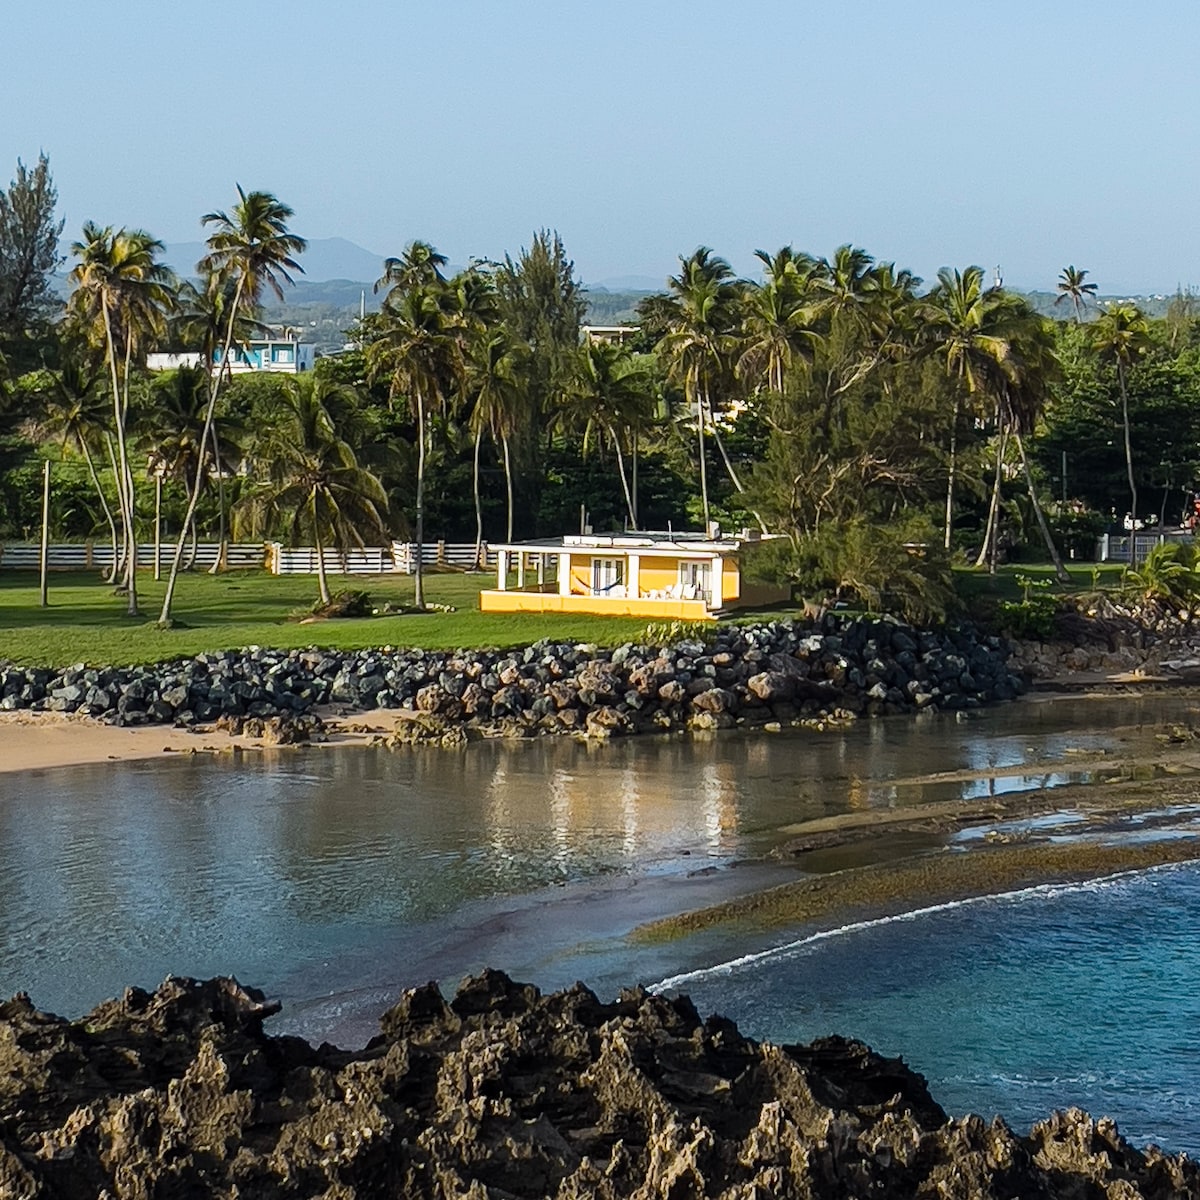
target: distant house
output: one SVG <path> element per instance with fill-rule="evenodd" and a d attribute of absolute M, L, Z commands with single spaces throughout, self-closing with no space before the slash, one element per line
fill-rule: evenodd
<path fill-rule="evenodd" d="M 615 325 L 611 326 L 583 325 L 580 329 L 581 340 L 585 343 L 604 343 L 621 344 L 640 333 L 640 326 Z"/>
<path fill-rule="evenodd" d="M 761 540 L 750 533 L 737 537 L 691 533 L 639 531 L 612 535 L 579 535 L 489 546 L 497 554 L 497 587 L 480 592 L 480 609 L 485 612 L 562 612 L 636 616 L 654 619 L 705 619 L 724 611 L 785 601 L 791 597 L 787 588 L 748 583 L 742 576 L 742 557 L 746 547 Z M 516 588 L 509 587 L 510 568 L 516 566 Z"/>
<path fill-rule="evenodd" d="M 253 372 L 270 372 L 296 374 L 312 370 L 315 358 L 315 346 L 295 339 L 262 339 L 249 341 L 232 348 L 228 370 L 232 375 Z M 147 356 L 147 367 L 153 371 L 173 370 L 181 366 L 202 366 L 200 352 L 154 353 Z M 214 366 L 220 365 L 223 350 L 218 349 L 214 355 Z"/>

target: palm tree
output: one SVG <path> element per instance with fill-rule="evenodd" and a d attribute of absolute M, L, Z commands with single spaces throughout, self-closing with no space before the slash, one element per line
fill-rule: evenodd
<path fill-rule="evenodd" d="M 1055 300 L 1055 306 L 1069 299 L 1074 309 L 1076 324 L 1081 323 L 1082 313 L 1094 299 L 1098 289 L 1096 284 L 1085 282 L 1088 270 L 1078 270 L 1071 264 L 1062 270 L 1057 285 L 1058 295 Z"/>
<path fill-rule="evenodd" d="M 1131 497 L 1130 513 L 1136 528 L 1137 510 L 1137 488 L 1133 466 L 1128 401 L 1128 374 L 1137 358 L 1145 352 L 1149 345 L 1149 326 L 1139 309 L 1132 305 L 1116 305 L 1105 310 L 1095 323 L 1093 346 L 1101 358 L 1115 364 L 1121 400 L 1125 456 Z"/>
<path fill-rule="evenodd" d="M 574 385 L 559 415 L 560 424 L 581 430 L 583 451 L 586 455 L 593 429 L 607 435 L 615 454 L 630 527 L 636 529 L 638 522 L 636 505 L 626 471 L 622 441 L 648 418 L 654 398 L 646 372 L 635 360 L 627 347 L 592 340 L 582 346 Z"/>
<path fill-rule="evenodd" d="M 109 531 L 112 550 L 112 562 L 108 580 L 115 580 L 120 564 L 119 539 L 114 515 L 98 473 L 92 451 L 93 445 L 109 437 L 107 416 L 108 402 L 96 389 L 106 369 L 103 356 L 97 357 L 95 350 L 70 321 L 64 323 L 60 345 L 60 363 L 56 369 L 45 368 L 28 377 L 27 387 L 31 388 L 40 409 L 36 419 L 40 437 L 58 440 L 65 449 L 75 449 L 82 455 Z"/>
<path fill-rule="evenodd" d="M 453 305 L 443 283 L 396 284 L 385 298 L 379 318 L 377 339 L 367 347 L 368 364 L 374 377 L 390 376 L 392 399 L 407 398 L 417 418 L 418 454 L 414 530 L 416 548 L 415 603 L 418 608 L 424 607 L 423 575 L 424 487 L 427 446 L 427 419 L 431 404 L 440 408 L 452 382 L 460 379 L 463 370 L 461 344 L 456 335 Z"/>
<path fill-rule="evenodd" d="M 208 252 L 198 264 L 198 269 L 207 280 L 210 291 L 221 292 L 232 286 L 224 341 L 218 370 L 212 371 L 212 363 L 206 363 L 211 379 L 196 477 L 190 488 L 187 507 L 168 578 L 159 624 L 169 625 L 174 592 L 183 555 L 186 531 L 192 521 L 203 483 L 215 407 L 234 340 L 239 318 L 245 308 L 257 312 L 264 289 L 269 288 L 277 298 L 283 299 L 282 283 L 293 283 L 292 272 L 303 272 L 293 256 L 303 252 L 307 243 L 287 229 L 293 210 L 265 191 L 246 192 L 238 185 L 238 202 L 229 214 L 221 210 L 204 215 L 202 225 L 214 227 L 207 241 Z"/>
<path fill-rule="evenodd" d="M 1010 327 L 1011 307 L 1005 302 L 1005 293 L 996 288 L 984 290 L 982 268 L 970 265 L 962 272 L 943 267 L 938 274 L 938 284 L 930 294 L 926 313 L 928 330 L 934 347 L 944 360 L 947 373 L 958 380 L 950 439 L 943 547 L 950 548 L 957 466 L 957 444 L 958 426 L 964 397 L 969 404 L 984 396 L 994 401 L 1011 360 Z"/>
<path fill-rule="evenodd" d="M 669 376 L 682 384 L 689 409 L 696 417 L 703 520 L 706 530 L 710 523 L 705 444 L 705 429 L 711 405 L 711 392 L 715 383 L 725 371 L 738 292 L 730 264 L 702 245 L 690 256 L 680 258 L 680 273 L 668 279 L 671 303 L 668 319 L 668 331 L 657 345 L 667 362 Z"/>
<path fill-rule="evenodd" d="M 127 442 L 130 373 L 133 363 L 143 357 L 150 340 L 163 332 L 166 311 L 173 305 L 173 274 L 156 258 L 164 246 L 143 230 L 116 229 L 86 222 L 82 241 L 72 244 L 72 253 L 78 261 L 69 276 L 74 288 L 71 300 L 72 312 L 97 343 L 104 345 L 112 390 L 114 425 L 118 456 L 118 505 L 122 521 L 125 551 L 125 582 L 130 616 L 138 613 L 136 573 L 137 558 L 135 496 Z"/>
<path fill-rule="evenodd" d="M 479 474 L 482 436 L 486 430 L 501 450 L 506 480 L 507 506 L 506 540 L 512 541 L 514 520 L 514 497 L 510 442 L 512 436 L 529 419 L 529 393 L 525 371 L 529 357 L 528 347 L 503 328 L 498 328 L 475 344 L 466 363 L 465 389 L 472 401 L 470 424 L 474 437 L 473 478 L 477 532 L 476 541 L 476 564 L 480 565 L 483 537 Z"/>
<path fill-rule="evenodd" d="M 406 247 L 402 257 L 390 257 L 384 260 L 382 277 L 373 284 L 375 293 L 385 289 L 389 295 L 393 292 L 405 292 L 420 286 L 429 286 L 446 282 L 441 270 L 449 260 L 426 241 L 415 240 Z"/>
<path fill-rule="evenodd" d="M 737 363 L 738 374 L 762 375 L 768 388 L 782 394 L 785 374 L 796 361 L 811 362 L 814 347 L 821 339 L 813 326 L 816 311 L 813 304 L 812 284 L 817 267 L 815 259 L 786 246 L 772 255 L 757 249 L 755 254 L 765 266 L 764 283 L 747 288 L 742 323 L 743 349 Z"/>
<path fill-rule="evenodd" d="M 257 440 L 250 457 L 256 474 L 261 472 L 235 513 L 255 537 L 283 523 L 293 545 L 302 537 L 311 538 L 315 548 L 320 600 L 325 605 L 332 600 L 323 549 L 331 542 L 343 549 L 364 545 L 364 532 L 383 537 L 387 497 L 377 476 L 360 466 L 350 445 L 340 437 L 330 410 L 335 408 L 336 387 L 311 376 L 290 378 L 277 421 Z"/>

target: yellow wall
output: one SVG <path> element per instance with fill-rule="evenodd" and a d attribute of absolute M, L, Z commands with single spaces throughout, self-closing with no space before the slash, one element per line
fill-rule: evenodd
<path fill-rule="evenodd" d="M 722 600 L 726 602 L 737 601 L 741 594 L 741 584 L 739 564 L 735 558 L 728 558 L 723 560 L 722 595 Z"/>
<path fill-rule="evenodd" d="M 565 597 L 557 594 L 517 591 L 484 590 L 479 593 L 480 611 L 491 613 L 586 613 L 599 615 L 639 617 L 654 620 L 706 620 L 710 614 L 702 600 L 667 600 L 623 599 L 599 596 L 570 595 Z"/>

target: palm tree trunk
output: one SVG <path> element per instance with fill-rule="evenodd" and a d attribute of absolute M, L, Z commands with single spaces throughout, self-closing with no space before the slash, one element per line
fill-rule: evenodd
<path fill-rule="evenodd" d="M 189 544 L 188 557 L 184 569 L 190 572 L 194 569 L 198 555 L 198 530 L 196 518 L 194 514 L 184 529 L 189 538 Z"/>
<path fill-rule="evenodd" d="M 1128 399 L 1124 368 L 1118 360 L 1117 370 L 1121 396 L 1125 455 L 1131 496 L 1131 515 L 1133 526 L 1131 530 L 1131 546 L 1134 545 L 1138 512 L 1137 487 L 1135 481 L 1132 458 L 1130 425 L 1128 409 Z M 1131 566 L 1136 564 L 1131 557 Z"/>
<path fill-rule="evenodd" d="M 313 527 L 320 600 L 322 604 L 327 605 L 331 604 L 331 597 L 325 565 L 319 520 L 318 498 L 315 488 L 311 497 L 311 504 L 313 515 Z M 420 576 L 418 567 L 418 590 Z"/>
<path fill-rule="evenodd" d="M 992 567 L 990 573 L 994 573 L 995 555 L 988 552 L 994 548 L 998 522 L 999 502 L 1002 474 L 1002 468 L 1007 432 L 1004 428 L 999 426 L 999 415 L 997 412 L 997 437 L 996 461 L 992 493 L 985 531 L 984 541 L 974 565 L 977 569 L 990 560 Z"/>
<path fill-rule="evenodd" d="M 482 556 L 483 532 L 482 512 L 480 488 L 480 455 L 482 436 L 482 424 L 476 430 L 473 459 L 473 490 L 476 524 L 475 557 L 475 570 L 483 570 Z"/>
<path fill-rule="evenodd" d="M 961 404 L 961 396 L 956 395 L 953 421 L 951 433 L 947 491 L 945 511 L 944 542 L 944 549 L 950 550 L 953 515 L 953 504 L 957 466 L 957 433 Z"/>
<path fill-rule="evenodd" d="M 218 371 L 212 382 L 200 442 L 195 482 L 190 488 L 186 513 L 173 557 L 162 607 L 158 622 L 160 626 L 168 626 L 176 583 L 184 549 L 185 529 L 194 516 L 203 478 L 208 443 L 223 370 Z M 236 318 L 245 284 L 245 274 L 239 277 L 230 311 L 221 364 L 227 363 L 232 343 Z"/>
<path fill-rule="evenodd" d="M 625 472 L 624 459 L 618 434 L 614 426 L 610 423 L 606 427 L 614 445 L 622 488 L 632 529 L 636 529 L 636 514 L 632 496 Z"/>
<path fill-rule="evenodd" d="M 506 480 L 507 502 L 507 513 L 506 540 L 511 543 L 513 536 L 514 510 L 514 497 L 509 442 L 507 432 L 501 435 Z"/>
<path fill-rule="evenodd" d="M 91 481 L 96 490 L 110 533 L 113 550 L 114 571 L 116 566 L 118 540 L 115 521 L 102 487 L 86 440 L 81 436 L 79 440 L 81 450 L 85 459 Z"/>
<path fill-rule="evenodd" d="M 134 556 L 134 567 L 136 571 L 136 548 L 133 537 L 132 520 L 126 483 L 128 478 L 128 464 L 126 447 L 124 414 L 109 307 L 106 298 L 102 298 L 102 308 L 113 391 L 114 422 L 118 451 L 118 471 L 117 478 L 119 506 L 122 520 L 125 558 L 125 578 L 127 583 L 132 574 L 128 566 L 130 555 Z M 132 615 L 136 614 L 136 596 L 133 597 L 133 607 L 129 610 Z"/>
<path fill-rule="evenodd" d="M 219 526 L 218 537 L 218 553 L 209 572 L 212 576 L 226 571 L 228 538 L 227 527 L 225 493 L 217 433 L 214 425 L 210 428 L 212 450 L 217 481 Z"/>
<path fill-rule="evenodd" d="M 116 532 L 114 526 L 113 535 L 113 557 L 111 567 L 105 581 L 113 585 L 124 570 L 125 544 L 123 533 L 120 547 L 116 539 Z M 118 491 L 117 500 L 120 514 L 122 518 L 122 529 L 124 529 L 124 511 L 120 489 L 119 472 L 111 435 L 105 432 L 105 446 L 111 471 Z"/>
<path fill-rule="evenodd" d="M 1041 532 L 1055 569 L 1056 578 L 1060 584 L 1070 584 L 1071 578 L 1063 564 L 1062 560 L 1037 497 L 1022 438 L 1019 432 L 1014 429 L 1014 435 L 1019 453 L 1031 503 Z"/>
<path fill-rule="evenodd" d="M 704 429 L 704 412 L 701 392 L 695 391 L 697 426 L 699 466 L 702 497 L 702 508 L 704 529 L 706 534 L 710 525 L 710 513 L 707 483 Z"/>
<path fill-rule="evenodd" d="M 639 444 L 640 440 L 638 428 L 635 424 L 632 434 L 631 476 L 632 496 L 632 509 L 634 528 L 639 528 L 638 464 L 639 460 Z"/>
<path fill-rule="evenodd" d="M 423 393 L 418 389 L 416 393 L 418 424 L 418 462 L 415 504 L 415 531 L 416 551 L 414 604 L 417 609 L 423 610 L 425 606 L 423 580 L 424 495 L 424 481 L 426 450 L 425 415 Z"/>
<path fill-rule="evenodd" d="M 127 574 L 127 613 L 131 616 L 139 615 L 137 584 L 138 551 L 135 508 L 136 496 L 131 461 L 126 453 L 125 469 L 130 527 L 129 553 L 126 564 Z M 132 338 L 128 338 L 126 347 L 122 405 L 122 430 L 127 426 L 129 407 L 129 387 L 132 347 Z"/>

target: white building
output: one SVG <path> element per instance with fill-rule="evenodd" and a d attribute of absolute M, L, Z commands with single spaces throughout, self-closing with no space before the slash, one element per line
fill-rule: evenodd
<path fill-rule="evenodd" d="M 232 375 L 253 372 L 270 372 L 296 374 L 311 370 L 315 360 L 315 346 L 295 339 L 255 339 L 232 348 L 228 370 Z M 202 365 L 200 352 L 152 353 L 147 356 L 147 367 L 153 371 L 171 370 L 183 366 L 198 367 Z M 219 348 L 214 355 L 214 366 L 220 365 L 223 353 Z"/>

